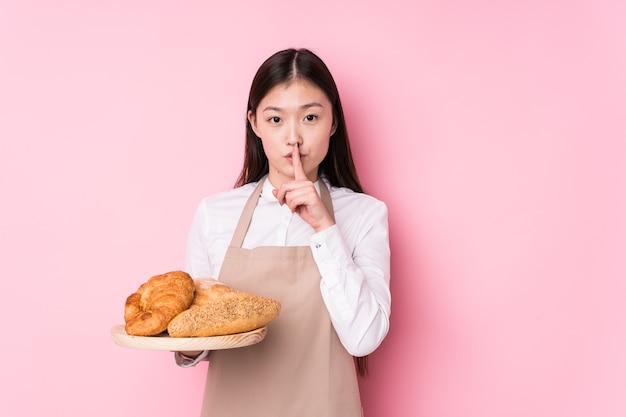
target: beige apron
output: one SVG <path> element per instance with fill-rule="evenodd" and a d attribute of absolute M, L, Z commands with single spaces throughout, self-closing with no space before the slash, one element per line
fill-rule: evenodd
<path fill-rule="evenodd" d="M 246 233 L 263 186 L 264 179 L 259 182 L 244 208 L 223 264 L 219 280 L 235 289 L 274 298 L 281 302 L 280 316 L 269 324 L 266 338 L 256 345 L 228 350 L 211 351 L 202 413 L 202 417 L 361 417 L 362 413 L 357 379 L 353 359 L 342 345 L 332 325 L 320 292 L 321 277 L 309 246 L 241 248 Z M 319 183 L 321 198 L 332 216 L 332 203 L 328 189 L 320 179 Z"/>

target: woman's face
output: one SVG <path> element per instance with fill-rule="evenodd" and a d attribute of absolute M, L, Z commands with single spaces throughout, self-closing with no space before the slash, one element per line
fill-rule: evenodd
<path fill-rule="evenodd" d="M 255 114 L 249 111 L 248 118 L 255 133 L 261 139 L 264 150 L 269 162 L 269 173 L 268 178 L 274 187 L 279 187 L 282 183 L 294 180 L 294 172 L 292 164 L 292 154 L 294 146 L 298 146 L 302 165 L 308 179 L 312 181 L 317 181 L 319 165 L 326 155 L 328 150 L 330 137 L 334 133 L 333 112 L 332 105 L 323 91 L 310 82 L 303 80 L 299 80 L 288 84 L 280 84 L 271 89 L 259 104 Z"/>

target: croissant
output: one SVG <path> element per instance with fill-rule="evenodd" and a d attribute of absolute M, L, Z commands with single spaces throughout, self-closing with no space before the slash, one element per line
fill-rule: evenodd
<path fill-rule="evenodd" d="M 165 331 L 169 323 L 176 315 L 189 308 L 193 300 L 195 291 L 194 282 L 190 275 L 182 271 L 174 271 L 165 274 L 153 276 L 139 287 L 137 291 L 129 296 L 126 301 L 124 315 L 126 332 L 130 335 L 143 336 L 149 336 L 156 335 Z"/>
<path fill-rule="evenodd" d="M 250 331 L 264 326 L 277 317 L 280 311 L 281 304 L 274 299 L 235 290 L 213 279 L 196 279 L 194 300 L 190 308 L 177 315 L 169 324 L 167 328 L 168 334 L 172 337 L 204 337 L 233 334 Z"/>

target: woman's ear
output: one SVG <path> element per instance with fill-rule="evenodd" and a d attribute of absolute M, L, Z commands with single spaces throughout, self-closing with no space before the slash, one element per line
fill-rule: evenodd
<path fill-rule="evenodd" d="M 330 136 L 332 137 L 335 133 L 337 129 L 337 122 L 334 120 L 332 125 L 331 128 Z"/>
<path fill-rule="evenodd" d="M 247 118 L 250 124 L 252 129 L 256 136 L 260 138 L 260 136 L 257 129 L 256 122 L 256 117 L 253 113 L 252 110 L 249 110 L 247 114 Z"/>

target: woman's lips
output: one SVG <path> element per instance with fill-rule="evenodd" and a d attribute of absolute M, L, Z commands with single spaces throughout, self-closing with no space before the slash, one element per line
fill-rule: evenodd
<path fill-rule="evenodd" d="M 284 156 L 288 161 L 292 162 L 293 158 L 292 153 L 290 153 Z M 300 154 L 300 159 L 303 160 L 306 156 L 307 155 Z"/>

